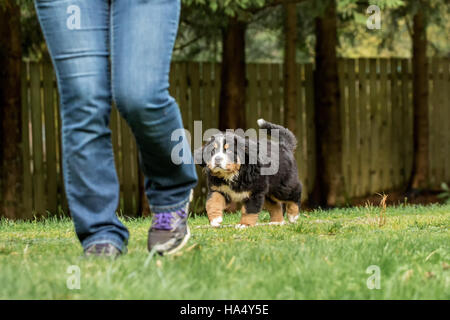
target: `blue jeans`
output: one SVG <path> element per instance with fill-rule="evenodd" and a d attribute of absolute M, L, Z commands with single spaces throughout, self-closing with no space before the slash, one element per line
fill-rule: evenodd
<path fill-rule="evenodd" d="M 35 0 L 35 6 L 56 73 L 61 104 L 63 165 L 65 189 L 76 232 L 84 248 L 97 243 L 111 243 L 123 251 L 128 243 L 129 233 L 115 213 L 118 204 L 119 186 L 115 168 L 109 123 L 112 101 L 133 131 L 139 150 L 142 167 L 146 178 L 145 187 L 152 213 L 183 209 L 189 200 L 190 191 L 198 183 L 194 163 L 175 164 L 171 159 L 172 148 L 181 142 L 171 140 L 172 131 L 183 128 L 181 116 L 178 106 L 168 92 L 170 61 L 178 26 L 181 0 Z M 180 138 L 185 150 L 192 156 L 186 139 Z"/>

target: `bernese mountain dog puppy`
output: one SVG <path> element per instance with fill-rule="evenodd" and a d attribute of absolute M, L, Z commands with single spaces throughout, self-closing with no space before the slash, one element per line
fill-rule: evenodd
<path fill-rule="evenodd" d="M 241 210 L 242 214 L 240 222 L 237 227 L 245 227 L 255 225 L 258 219 L 258 215 L 264 207 L 270 214 L 270 222 L 279 224 L 284 223 L 283 204 L 285 205 L 289 222 L 293 223 L 298 219 L 301 197 L 302 185 L 299 180 L 297 166 L 294 156 L 297 141 L 292 132 L 281 126 L 260 119 L 256 122 L 261 129 L 266 129 L 270 139 L 256 140 L 230 132 L 221 132 L 212 136 L 202 147 L 194 151 L 195 163 L 201 165 L 207 177 L 208 194 L 206 204 L 206 210 L 211 226 L 216 227 L 221 225 L 223 212 L 232 201 L 242 205 Z M 276 170 L 267 170 L 274 167 Z"/>

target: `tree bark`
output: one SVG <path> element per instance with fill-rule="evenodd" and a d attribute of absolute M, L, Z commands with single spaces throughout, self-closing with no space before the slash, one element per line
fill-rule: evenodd
<path fill-rule="evenodd" d="M 425 17 L 423 11 L 418 11 L 413 18 L 413 33 L 412 37 L 413 47 L 413 57 L 412 61 L 413 69 L 413 131 L 414 147 L 413 166 L 412 173 L 409 185 L 409 190 L 417 190 L 427 188 L 429 169 L 429 162 L 428 158 L 429 152 L 429 126 L 428 103 L 428 63 L 426 53 L 427 48 L 426 25 Z"/>
<path fill-rule="evenodd" d="M 296 104 L 297 91 L 296 70 L 296 54 L 297 32 L 297 20 L 296 3 L 285 3 L 283 6 L 285 17 L 285 34 L 284 71 L 284 125 L 289 129 L 297 136 L 297 129 L 296 120 L 298 111 Z"/>
<path fill-rule="evenodd" d="M 245 129 L 246 123 L 245 124 L 246 78 L 245 51 L 245 38 L 246 24 L 236 18 L 229 18 L 227 27 L 223 32 L 222 39 L 223 37 L 222 64 L 220 98 L 219 109 L 219 130 L 225 130 L 229 128 L 234 129 L 240 128 Z"/>
<path fill-rule="evenodd" d="M 312 197 L 313 202 L 317 205 L 324 207 L 330 207 L 343 204 L 344 200 L 343 192 L 345 191 L 342 170 L 342 139 L 341 116 L 339 99 L 340 95 L 338 81 L 336 49 L 337 43 L 337 31 L 336 4 L 334 0 L 329 0 L 323 16 L 316 18 L 316 55 L 315 60 L 316 64 L 315 77 L 315 115 L 316 147 L 316 161 L 317 165 L 315 186 Z"/>
<path fill-rule="evenodd" d="M 6 0 L 4 7 L 0 6 L 0 215 L 9 218 L 18 218 L 22 217 L 22 201 L 23 173 L 21 144 L 22 140 L 21 129 L 21 50 L 20 19 L 20 8 L 14 0 Z"/>

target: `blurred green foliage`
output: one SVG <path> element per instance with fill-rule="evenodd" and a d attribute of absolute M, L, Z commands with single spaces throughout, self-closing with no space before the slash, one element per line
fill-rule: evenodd
<path fill-rule="evenodd" d="M 411 57 L 411 43 L 412 15 L 420 9 L 427 13 L 428 25 L 427 33 L 429 42 L 428 55 L 450 56 L 450 44 L 448 37 L 450 30 L 450 6 L 447 0 L 372 0 L 368 1 L 354 0 L 337 0 L 339 46 L 337 51 L 339 56 L 348 57 L 387 57 L 392 56 Z M 174 52 L 174 60 L 220 61 L 222 33 L 230 17 L 247 22 L 246 43 L 246 56 L 248 62 L 281 62 L 283 58 L 284 33 L 283 26 L 284 16 L 280 0 L 182 0 L 183 6 L 178 36 Z M 297 62 L 313 61 L 315 40 L 314 29 L 314 19 L 321 14 L 328 0 L 297 0 L 298 27 Z M 34 59 L 49 58 L 34 9 L 33 0 L 15 0 L 21 7 L 21 24 L 23 53 L 26 58 Z M 365 22 L 369 16 L 366 12 L 368 6 L 374 4 L 381 8 L 381 30 L 368 30 Z M 0 6 L 4 7 L 7 0 L 0 0 Z"/>

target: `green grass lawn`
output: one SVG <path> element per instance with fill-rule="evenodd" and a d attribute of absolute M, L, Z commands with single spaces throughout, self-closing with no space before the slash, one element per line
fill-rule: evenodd
<path fill-rule="evenodd" d="M 178 256 L 164 257 L 148 254 L 146 248 L 147 231 L 151 219 L 125 220 L 131 234 L 128 254 L 114 261 L 106 259 L 83 258 L 81 248 L 75 236 L 70 219 L 49 219 L 42 221 L 26 222 L 0 221 L 0 299 L 450 299 L 450 205 L 391 207 L 387 209 L 385 224 L 380 226 L 379 208 L 367 207 L 308 212 L 295 225 L 275 226 L 263 226 L 239 230 L 232 228 L 211 229 L 195 227 L 208 224 L 205 216 L 192 217 L 190 221 L 192 236 L 186 248 Z M 378 266 L 380 271 L 380 289 L 368 290 L 366 269 L 372 265 Z M 81 289 L 69 290 L 66 284 L 70 275 L 66 270 L 73 265 L 79 266 Z M 239 214 L 225 216 L 225 224 L 239 222 Z M 268 221 L 269 213 L 262 213 L 259 221 Z"/>

